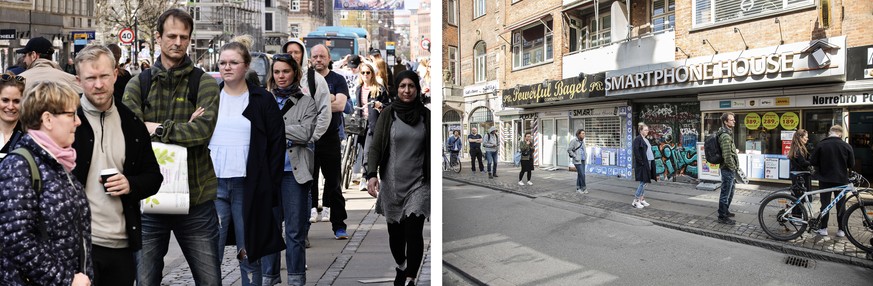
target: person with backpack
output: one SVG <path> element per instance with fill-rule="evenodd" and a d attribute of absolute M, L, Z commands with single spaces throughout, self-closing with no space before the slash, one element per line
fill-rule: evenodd
<path fill-rule="evenodd" d="M 171 232 L 175 235 L 193 273 L 194 283 L 198 285 L 219 285 L 221 280 L 217 245 L 219 230 L 218 217 L 214 201 L 217 195 L 218 181 L 210 157 L 208 146 L 214 130 L 219 106 L 219 88 L 215 79 L 194 66 L 187 52 L 194 26 L 192 16 L 185 10 L 174 8 L 166 11 L 158 17 L 156 31 L 157 41 L 161 46 L 161 54 L 152 67 L 131 80 L 125 88 L 123 103 L 143 121 L 152 137 L 151 141 L 178 145 L 187 148 L 190 206 L 187 214 L 172 215 L 164 214 L 142 214 L 143 245 L 137 273 L 139 283 L 146 285 L 159 285 L 162 278 L 163 261 L 169 241 Z"/>
<path fill-rule="evenodd" d="M 460 137 L 461 135 L 459 130 L 454 130 L 451 136 L 447 139 L 446 148 L 450 153 L 450 162 L 454 163 L 457 160 L 459 160 L 459 153 L 462 148 L 462 141 Z"/>
<path fill-rule="evenodd" d="M 499 176 L 496 174 L 498 159 L 499 137 L 497 133 L 498 129 L 497 126 L 491 126 L 489 130 L 482 145 L 485 150 L 485 155 L 487 163 L 487 171 L 489 175 L 489 179 Z"/>
<path fill-rule="evenodd" d="M 71 146 L 75 138 L 74 131 L 81 123 L 76 111 L 79 104 L 79 97 L 72 87 L 60 81 L 43 81 L 34 84 L 25 95 L 22 104 L 20 120 L 26 131 L 12 152 L 0 164 L 0 240 L 0 282 L 10 285 L 89 285 L 93 275 L 91 256 L 91 210 L 82 184 L 70 173 L 76 165 L 76 152 Z"/>
<path fill-rule="evenodd" d="M 733 225 L 736 223 L 732 218 L 736 215 L 728 210 L 734 194 L 735 182 L 739 165 L 736 148 L 733 137 L 733 129 L 736 122 L 734 113 L 730 112 L 724 112 L 720 118 L 723 125 L 717 132 L 718 145 L 721 150 L 721 157 L 723 162 L 720 164 L 721 184 L 721 189 L 719 198 L 718 215 L 718 222 L 722 224 Z"/>
<path fill-rule="evenodd" d="M 639 135 L 633 140 L 632 147 L 634 163 L 634 169 L 636 181 L 640 182 L 635 194 L 635 198 L 632 204 L 633 207 L 640 209 L 650 205 L 645 200 L 645 185 L 649 184 L 654 178 L 656 180 L 654 156 L 651 144 L 646 137 L 649 133 L 649 127 L 644 123 L 640 122 L 638 125 L 638 131 Z"/>
<path fill-rule="evenodd" d="M 580 194 L 588 194 L 585 175 L 586 161 L 587 156 L 584 143 L 585 135 L 584 129 L 578 129 L 576 132 L 575 140 L 571 140 L 567 149 L 568 152 L 577 173 L 576 188 L 576 192 Z"/>

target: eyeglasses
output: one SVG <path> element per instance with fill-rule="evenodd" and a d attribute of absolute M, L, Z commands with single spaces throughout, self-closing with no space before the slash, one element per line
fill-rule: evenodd
<path fill-rule="evenodd" d="M 235 67 L 242 63 L 235 61 L 221 61 L 218 63 L 219 67 L 229 66 L 228 65 L 231 67 Z"/>
<path fill-rule="evenodd" d="M 364 75 L 368 75 L 372 73 L 369 71 L 362 71 L 361 74 Z"/>
<path fill-rule="evenodd" d="M 25 83 L 25 78 L 21 76 L 9 74 L 10 73 L 8 73 L 0 75 L 0 80 L 5 81 L 14 81 L 12 80 L 19 82 L 23 84 Z"/>
<path fill-rule="evenodd" d="M 67 111 L 63 112 L 49 112 L 52 114 L 56 116 L 63 115 L 68 115 L 72 118 L 74 118 L 76 115 L 76 111 Z"/>
<path fill-rule="evenodd" d="M 272 58 L 274 60 L 293 60 L 293 57 L 289 54 L 274 54 Z"/>

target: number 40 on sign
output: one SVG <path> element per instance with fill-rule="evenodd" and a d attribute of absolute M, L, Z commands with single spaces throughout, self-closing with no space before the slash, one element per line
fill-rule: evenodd
<path fill-rule="evenodd" d="M 119 41 L 123 44 L 128 45 L 133 43 L 135 34 L 134 35 L 134 31 L 130 28 L 124 28 L 118 33 Z"/>

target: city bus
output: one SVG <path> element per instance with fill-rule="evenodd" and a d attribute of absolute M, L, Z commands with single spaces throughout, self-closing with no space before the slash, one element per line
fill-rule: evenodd
<path fill-rule="evenodd" d="M 333 26 L 322 26 L 309 33 L 303 40 L 308 50 L 310 50 L 316 45 L 323 44 L 330 49 L 331 57 L 333 61 L 341 60 L 345 55 L 352 54 L 364 56 L 367 55 L 369 47 L 368 33 L 364 28 Z"/>

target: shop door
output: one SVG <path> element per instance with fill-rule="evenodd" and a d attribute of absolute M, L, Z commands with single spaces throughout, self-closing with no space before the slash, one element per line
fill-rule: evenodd
<path fill-rule="evenodd" d="M 566 149 L 568 145 L 572 135 L 569 126 L 569 119 L 556 119 L 557 131 L 557 139 L 556 157 L 557 165 L 564 167 L 570 165 L 569 158 Z"/>
<path fill-rule="evenodd" d="M 873 112 L 851 112 L 849 118 L 849 142 L 853 149 L 855 157 L 855 165 L 850 167 L 857 172 L 869 180 L 873 180 L 873 134 Z"/>
<path fill-rule="evenodd" d="M 557 144 L 555 128 L 555 119 L 543 119 L 542 122 L 542 137 L 543 139 L 540 145 L 541 146 L 540 150 L 541 166 L 551 166 L 555 165 L 555 149 Z"/>

